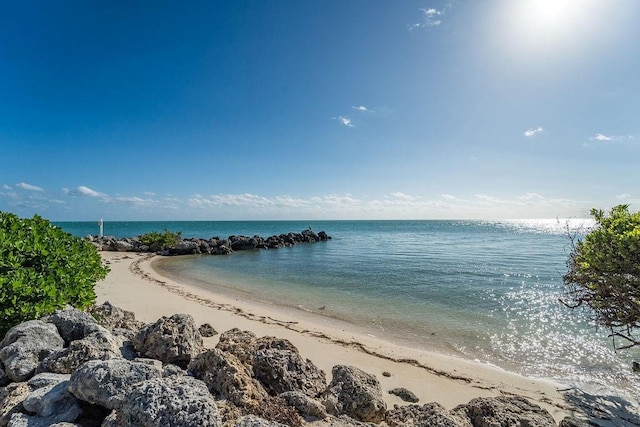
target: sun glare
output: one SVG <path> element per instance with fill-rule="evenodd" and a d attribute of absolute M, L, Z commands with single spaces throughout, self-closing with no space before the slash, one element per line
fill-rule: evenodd
<path fill-rule="evenodd" d="M 501 2 L 503 9 L 499 14 L 500 18 L 499 28 L 495 28 L 497 36 L 512 49 L 526 55 L 537 54 L 558 54 L 562 52 L 574 51 L 588 45 L 590 39 L 595 33 L 594 28 L 597 24 L 600 13 L 607 2 L 595 0 L 511 0 Z"/>

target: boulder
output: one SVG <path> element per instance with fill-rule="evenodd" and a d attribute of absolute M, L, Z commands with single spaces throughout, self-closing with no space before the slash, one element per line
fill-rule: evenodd
<path fill-rule="evenodd" d="M 416 405 L 397 406 L 387 412 L 385 420 L 389 427 L 417 427 L 428 426 L 451 427 L 473 427 L 468 418 L 454 415 L 439 404 L 434 402 L 426 404 L 422 406 Z"/>
<path fill-rule="evenodd" d="M 0 358 L 5 368 L 6 375 L 13 381 L 18 382 L 23 381 L 31 377 L 39 363 L 47 357 L 51 353 L 63 348 L 64 342 L 55 325 L 38 320 L 31 320 L 15 326 L 9 330 L 0 344 Z"/>
<path fill-rule="evenodd" d="M 132 358 L 136 355 L 127 352 L 127 348 L 123 340 L 117 338 L 108 331 L 100 326 L 97 326 L 102 330 L 92 333 L 83 339 L 74 341 L 66 348 L 54 352 L 44 359 L 37 368 L 38 372 L 72 373 L 77 368 L 84 363 L 91 360 L 105 360 L 113 358 L 127 357 Z"/>
<path fill-rule="evenodd" d="M 396 389 L 389 390 L 389 394 L 392 394 L 397 396 L 405 402 L 416 403 L 420 400 L 419 399 L 414 393 L 409 390 L 405 388 L 394 388 Z"/>
<path fill-rule="evenodd" d="M 299 414 L 305 417 L 311 417 L 321 419 L 327 418 L 327 413 L 325 407 L 319 401 L 314 399 L 299 391 L 289 391 L 279 395 L 288 405 L 296 409 Z"/>
<path fill-rule="evenodd" d="M 67 387 L 68 391 L 78 399 L 110 409 L 118 408 L 126 398 L 133 387 L 142 382 L 154 378 L 161 378 L 162 370 L 154 365 L 122 359 L 111 359 L 105 361 L 93 360 L 86 363 L 72 373 Z"/>
<path fill-rule="evenodd" d="M 234 355 L 243 363 L 252 370 L 253 358 L 257 349 L 257 337 L 252 331 L 243 331 L 237 328 L 234 328 L 221 334 L 216 348 Z"/>
<path fill-rule="evenodd" d="M 189 365 L 188 370 L 195 377 L 204 381 L 211 393 L 217 396 L 228 400 L 239 406 L 247 408 L 254 408 L 267 397 L 267 393 L 259 382 L 252 378 L 249 370 L 237 357 L 230 353 L 226 353 L 218 349 L 210 349 L 196 356 Z"/>
<path fill-rule="evenodd" d="M 133 252 L 135 248 L 133 244 L 127 241 L 123 240 L 118 240 L 114 242 L 113 242 L 111 246 L 112 246 L 113 250 L 120 252 Z"/>
<path fill-rule="evenodd" d="M 135 385 L 117 412 L 117 425 L 124 427 L 194 426 L 201 426 L 222 427 L 221 419 L 215 403 L 205 384 L 201 381 L 188 376 L 172 376 L 164 378 L 154 378 Z"/>
<path fill-rule="evenodd" d="M 567 416 L 560 422 L 558 427 L 593 427 L 598 425 L 596 424 L 590 423 L 589 421 L 571 416 Z"/>
<path fill-rule="evenodd" d="M 231 249 L 235 251 L 252 250 L 257 248 L 259 243 L 257 239 L 244 236 L 230 236 L 229 238 Z"/>
<path fill-rule="evenodd" d="M 200 254 L 200 246 L 197 242 L 189 241 L 184 240 L 180 242 L 173 246 L 168 249 L 170 255 L 181 255 Z"/>
<path fill-rule="evenodd" d="M 73 341 L 85 338 L 88 335 L 101 329 L 95 319 L 89 314 L 72 307 L 68 307 L 63 310 L 57 310 L 45 319 L 47 322 L 52 323 L 56 326 L 60 335 L 64 340 L 67 345 Z"/>
<path fill-rule="evenodd" d="M 31 389 L 26 382 L 14 382 L 5 387 L 0 388 L 0 427 L 6 427 L 13 413 L 20 413 L 23 409 L 22 401 L 30 394 Z"/>
<path fill-rule="evenodd" d="M 68 380 L 62 380 L 56 384 L 52 384 L 36 389 L 29 394 L 23 402 L 23 407 L 28 411 L 42 418 L 47 418 L 51 422 L 73 422 L 77 420 L 82 412 L 80 405 L 76 398 L 67 391 Z"/>
<path fill-rule="evenodd" d="M 354 367 L 342 365 L 335 365 L 332 370 L 333 378 L 325 393 L 325 405 L 329 413 L 333 415 L 346 415 L 360 421 L 378 423 L 383 420 L 386 410 L 386 405 L 383 399 L 380 384 L 374 376 Z"/>
<path fill-rule="evenodd" d="M 187 314 L 176 314 L 170 317 L 163 317 L 153 324 L 148 325 L 140 329 L 134 338 L 133 343 L 135 348 L 142 356 L 154 358 L 160 360 L 164 363 L 175 363 L 184 368 L 194 356 L 201 352 L 203 345 L 202 337 L 195 324 L 192 316 Z"/>
<path fill-rule="evenodd" d="M 138 331 L 144 324 L 143 322 L 136 320 L 133 312 L 124 310 L 115 306 L 108 302 L 103 303 L 103 304 L 93 307 L 90 311 L 100 325 L 110 330 L 118 328 Z"/>
<path fill-rule="evenodd" d="M 310 397 L 318 397 L 326 388 L 326 378 L 324 372 L 318 368 L 309 359 L 304 359 L 288 341 L 282 339 L 293 349 L 266 348 L 257 351 L 253 361 L 253 369 L 254 375 L 264 386 L 267 391 L 275 395 L 290 391 L 299 391 Z"/>
<path fill-rule="evenodd" d="M 488 397 L 476 398 L 464 405 L 459 405 L 450 412 L 454 415 L 469 418 L 474 427 L 512 426 L 545 427 L 556 427 L 555 421 L 548 411 L 522 397 L 518 397 L 498 396 L 499 397 Z"/>

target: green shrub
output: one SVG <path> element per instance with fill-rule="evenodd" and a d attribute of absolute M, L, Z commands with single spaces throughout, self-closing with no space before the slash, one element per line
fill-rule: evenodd
<path fill-rule="evenodd" d="M 84 309 L 94 304 L 96 296 L 94 288 L 96 281 L 104 278 L 109 270 L 92 244 L 63 231 L 46 220 L 36 215 L 31 219 L 22 219 L 11 213 L 0 212 L 0 337 L 4 335 L 9 328 L 23 321 L 35 319 L 48 314 L 69 304 L 79 309 Z"/>
<path fill-rule="evenodd" d="M 633 213 L 628 211 L 629 205 L 620 205 L 612 208 L 608 216 L 601 210 L 592 209 L 591 216 L 596 220 L 596 228 L 586 235 L 584 239 L 574 244 L 567 264 L 567 272 L 564 277 L 566 304 L 574 308 L 582 306 L 588 308 L 597 324 L 610 330 L 611 336 L 624 339 L 627 343 L 619 348 L 640 346 L 640 338 L 638 334 L 640 327 L 640 212 Z"/>
<path fill-rule="evenodd" d="M 139 237 L 139 241 L 143 244 L 149 246 L 152 251 L 157 251 L 166 249 L 176 244 L 181 241 L 181 232 L 173 232 L 166 229 L 162 232 L 158 232 L 154 231 L 149 233 L 144 234 Z"/>

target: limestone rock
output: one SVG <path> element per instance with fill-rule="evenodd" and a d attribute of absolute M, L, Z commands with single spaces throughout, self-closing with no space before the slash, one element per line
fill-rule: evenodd
<path fill-rule="evenodd" d="M 97 332 L 100 328 L 95 319 L 89 314 L 72 307 L 68 307 L 63 310 L 58 310 L 46 318 L 47 322 L 52 323 L 56 326 L 60 335 L 64 340 L 66 344 L 76 340 L 82 339 L 94 332 Z"/>
<path fill-rule="evenodd" d="M 236 422 L 235 427 L 287 427 L 286 425 L 276 422 L 266 420 L 254 415 L 245 415 Z"/>
<path fill-rule="evenodd" d="M 182 241 L 169 248 L 169 255 L 179 255 L 200 254 L 200 245 L 193 241 Z"/>
<path fill-rule="evenodd" d="M 321 419 L 327 418 L 327 413 L 325 407 L 318 401 L 308 396 L 300 391 L 290 391 L 281 394 L 278 396 L 286 401 L 288 405 L 294 407 L 299 414 L 305 417 L 311 417 Z"/>
<path fill-rule="evenodd" d="M 401 399 L 406 402 L 416 403 L 420 400 L 419 399 L 414 393 L 409 390 L 405 388 L 394 388 L 396 389 L 389 390 L 389 394 L 392 394 L 397 396 Z"/>
<path fill-rule="evenodd" d="M 343 365 L 335 365 L 332 371 L 333 378 L 325 394 L 325 405 L 329 413 L 335 415 L 347 415 L 357 420 L 378 423 L 383 420 L 387 406 L 382 398 L 381 388 L 377 378 L 357 368 Z"/>
<path fill-rule="evenodd" d="M 234 355 L 243 363 L 252 369 L 253 358 L 257 349 L 257 337 L 253 332 L 247 331 L 242 331 L 236 327 L 221 334 L 216 348 Z"/>
<path fill-rule="evenodd" d="M 122 359 L 111 359 L 105 361 L 93 360 L 86 363 L 73 372 L 70 378 L 67 389 L 78 399 L 110 409 L 118 407 L 127 397 L 131 389 L 136 385 L 144 381 L 162 376 L 162 371 L 154 365 Z"/>
<path fill-rule="evenodd" d="M 30 393 L 23 402 L 23 405 L 26 410 L 33 413 L 42 418 L 47 418 L 51 422 L 72 422 L 76 421 L 82 412 L 77 399 L 67 391 L 67 387 L 68 381 L 62 381 L 57 384 L 39 388 Z"/>
<path fill-rule="evenodd" d="M 264 400 L 268 395 L 260 383 L 253 379 L 249 371 L 236 356 L 230 353 L 226 353 L 218 349 L 210 349 L 195 357 L 189 365 L 188 369 L 195 377 L 204 381 L 208 388 L 214 395 L 227 399 L 237 405 L 248 408 L 257 406 L 260 401 Z"/>
<path fill-rule="evenodd" d="M 58 384 L 64 381 L 68 381 L 71 375 L 65 374 L 61 374 L 46 372 L 44 373 L 40 373 L 32 377 L 27 383 L 30 387 L 33 390 Z"/>
<path fill-rule="evenodd" d="M 434 402 L 426 404 L 422 406 L 417 405 L 397 406 L 387 412 L 385 421 L 389 427 L 417 427 L 428 426 L 451 427 L 473 427 L 469 419 L 465 417 L 457 416 L 452 414 L 439 404 Z"/>
<path fill-rule="evenodd" d="M 124 427 L 202 426 L 221 427 L 221 421 L 217 407 L 205 384 L 201 381 L 187 376 L 169 376 L 171 377 L 151 379 L 135 385 L 117 412 L 118 425 Z"/>
<path fill-rule="evenodd" d="M 90 311 L 100 325 L 108 329 L 112 330 L 117 328 L 138 331 L 144 324 L 143 322 L 136 320 L 133 312 L 124 310 L 118 307 L 114 306 L 110 302 L 106 302 L 98 306 L 93 307 Z"/>
<path fill-rule="evenodd" d="M 202 337 L 211 337 L 218 334 L 218 332 L 208 323 L 206 323 L 201 325 L 198 329 Z"/>
<path fill-rule="evenodd" d="M 537 405 L 533 404 L 523 397 L 515 397 L 500 396 L 496 397 L 491 397 L 475 398 L 465 405 L 459 405 L 450 412 L 455 415 L 468 417 L 471 421 L 474 427 L 512 426 L 545 427 L 556 427 L 555 421 L 549 412 Z"/>
<path fill-rule="evenodd" d="M 262 383 L 267 391 L 275 395 L 289 391 L 300 391 L 310 397 L 318 397 L 326 388 L 326 380 L 324 372 L 318 368 L 308 359 L 304 359 L 292 345 L 293 350 L 289 349 L 268 348 L 257 351 L 253 361 L 253 369 L 255 377 Z"/>
<path fill-rule="evenodd" d="M 25 397 L 27 397 L 31 391 L 31 389 L 26 382 L 14 382 L 5 387 L 0 388 L 0 427 L 5 427 L 14 413 L 22 411 L 23 407 L 22 403 Z"/>
<path fill-rule="evenodd" d="M 597 426 L 597 424 L 593 424 L 586 420 L 581 419 L 571 416 L 567 416 L 560 422 L 559 427 L 590 427 Z"/>
<path fill-rule="evenodd" d="M 99 326 L 101 330 L 93 333 L 83 339 L 74 341 L 66 348 L 52 353 L 45 359 L 42 362 L 38 368 L 39 372 L 71 373 L 77 368 L 84 363 L 91 360 L 104 360 L 115 358 L 123 357 L 123 350 L 125 350 L 125 355 L 132 357 L 133 355 L 127 354 L 125 345 L 123 341 L 118 339 L 105 329 Z"/>
<path fill-rule="evenodd" d="M 186 366 L 192 358 L 202 351 L 203 342 L 202 338 L 195 324 L 192 316 L 187 314 L 176 314 L 170 317 L 163 317 L 153 324 L 148 325 L 140 329 L 134 338 L 133 343 L 135 348 L 142 356 L 155 358 L 165 363 L 173 363 Z"/>
<path fill-rule="evenodd" d="M 115 251 L 122 252 L 133 252 L 134 250 L 134 245 L 131 243 L 127 241 L 123 240 L 119 240 L 112 243 L 112 247 Z"/>
<path fill-rule="evenodd" d="M 0 344 L 0 359 L 4 365 L 6 375 L 13 381 L 18 382 L 23 381 L 31 377 L 39 363 L 51 353 L 62 348 L 65 342 L 60 335 L 55 325 L 37 320 L 31 320 L 15 326 L 9 330 Z"/>

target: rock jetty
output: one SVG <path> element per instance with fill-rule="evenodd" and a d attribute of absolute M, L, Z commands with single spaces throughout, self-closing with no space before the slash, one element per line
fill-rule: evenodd
<path fill-rule="evenodd" d="M 556 426 L 554 419 L 546 410 L 521 397 L 504 396 L 474 399 L 449 411 L 437 403 L 417 404 L 387 408 L 378 378 L 355 367 L 340 365 L 333 367 L 330 379 L 309 360 L 302 357 L 295 346 L 287 340 L 274 337 L 258 337 L 251 332 L 234 329 L 221 333 L 216 348 L 204 348 L 200 329 L 189 314 L 178 314 L 147 324 L 137 321 L 132 313 L 113 306 L 107 302 L 92 309 L 90 314 L 69 307 L 45 318 L 22 323 L 9 330 L 0 344 L 0 427 L 37 426 L 79 427 L 158 426 L 272 427 L 287 426 L 439 426 L 462 427 L 507 426 Z"/>
<path fill-rule="evenodd" d="M 239 251 L 262 249 L 275 249 L 293 246 L 300 243 L 312 243 L 331 240 L 331 236 L 322 230 L 317 234 L 310 229 L 297 233 L 291 233 L 270 236 L 266 238 L 256 235 L 252 237 L 239 235 L 233 235 L 224 239 L 213 237 L 209 239 L 193 238 L 186 238 L 172 246 L 160 250 L 151 246 L 143 244 L 138 237 L 120 239 L 109 236 L 102 237 L 94 236 L 86 236 L 85 240 L 92 242 L 98 250 L 107 251 L 159 253 L 161 255 L 189 255 L 196 254 L 227 255 Z"/>

